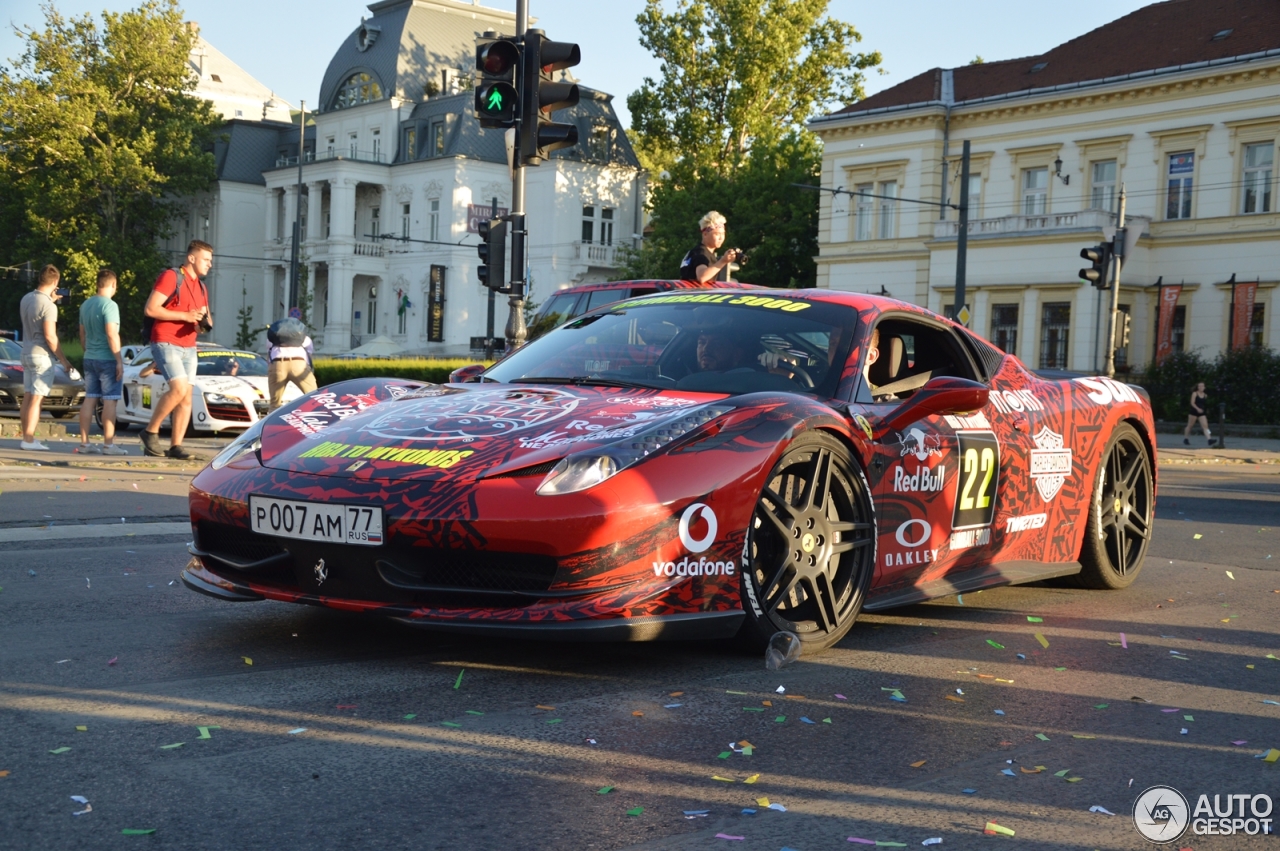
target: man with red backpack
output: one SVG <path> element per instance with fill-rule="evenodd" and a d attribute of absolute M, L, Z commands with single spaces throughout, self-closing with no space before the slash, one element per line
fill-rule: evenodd
<path fill-rule="evenodd" d="M 149 337 L 153 362 L 168 384 L 168 390 L 155 402 L 150 422 L 140 436 L 145 454 L 186 460 L 193 457 L 181 444 L 190 420 L 193 382 L 197 374 L 197 334 L 212 330 L 213 324 L 209 309 L 207 291 L 202 282 L 212 266 L 212 245 L 200 240 L 192 240 L 188 247 L 186 262 L 180 269 L 165 271 L 159 276 L 144 308 L 144 315 L 151 325 Z M 171 415 L 171 446 L 167 451 L 162 448 L 158 432 L 162 423 Z"/>

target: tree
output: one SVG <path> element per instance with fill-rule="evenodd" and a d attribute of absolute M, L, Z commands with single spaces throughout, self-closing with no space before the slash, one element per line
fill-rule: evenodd
<path fill-rule="evenodd" d="M 818 184 L 822 152 L 816 138 L 806 131 L 795 130 L 775 142 L 757 142 L 739 168 L 726 176 L 710 168 L 701 169 L 683 179 L 657 184 L 652 195 L 653 229 L 638 252 L 627 255 L 621 276 L 633 278 L 674 278 L 685 254 L 699 241 L 698 221 L 708 210 L 716 209 L 728 218 L 726 247 L 741 247 L 749 254 L 738 275 L 741 280 L 776 287 L 810 287 L 816 283 L 818 192 L 796 188 L 792 183 Z"/>
<path fill-rule="evenodd" d="M 0 70 L 0 266 L 29 260 L 59 265 L 77 301 L 93 290 L 97 269 L 105 266 L 118 272 L 122 309 L 135 318 L 155 276 L 170 263 L 159 247 L 186 196 L 207 188 L 215 176 L 211 146 L 218 120 L 208 102 L 192 94 L 197 81 L 187 61 L 195 34 L 184 22 L 176 0 L 146 0 L 137 9 L 121 13 L 104 12 L 100 30 L 90 15 L 65 19 L 51 3 L 44 6 L 44 29 L 16 28 L 26 47 L 13 69 Z"/>
<path fill-rule="evenodd" d="M 247 288 L 242 285 L 242 305 L 237 314 L 238 324 L 235 345 L 239 349 L 250 349 L 255 346 L 261 330 L 253 327 L 253 306 L 247 302 Z"/>
<path fill-rule="evenodd" d="M 968 63 L 970 66 L 981 65 L 986 64 L 986 60 L 980 55 L 976 55 L 975 58 Z"/>
<path fill-rule="evenodd" d="M 640 89 L 628 97 L 635 142 L 647 167 L 669 170 L 682 163 L 689 171 L 710 168 L 723 174 L 742 162 L 757 139 L 776 140 L 799 129 L 822 109 L 862 98 L 864 71 L 880 64 L 881 54 L 850 52 L 861 37 L 851 25 L 826 17 L 828 0 L 679 0 L 673 13 L 665 13 L 662 0 L 648 0 L 638 19 L 641 43 L 661 61 L 661 82 L 646 77 Z"/>

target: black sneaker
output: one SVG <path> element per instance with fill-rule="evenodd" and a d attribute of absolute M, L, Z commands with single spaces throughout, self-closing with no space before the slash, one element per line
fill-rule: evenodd
<path fill-rule="evenodd" d="M 158 434 L 143 430 L 140 435 L 140 439 L 143 449 L 144 455 L 155 457 L 165 457 L 165 452 L 161 446 L 161 442 Z"/>
<path fill-rule="evenodd" d="M 1184 438 L 1184 445 L 1186 445 L 1190 446 L 1191 444 L 1189 438 Z"/>
<path fill-rule="evenodd" d="M 190 460 L 194 458 L 194 455 L 181 446 L 173 446 L 166 451 L 164 455 L 169 458 L 181 460 Z"/>

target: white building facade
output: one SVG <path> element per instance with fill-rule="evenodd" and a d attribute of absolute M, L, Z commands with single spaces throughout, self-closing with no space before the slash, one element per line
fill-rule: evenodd
<path fill-rule="evenodd" d="M 194 199 L 190 228 L 179 227 L 173 243 L 198 235 L 215 244 L 215 268 L 209 280 L 218 324 L 211 337 L 229 345 L 236 337 L 238 310 L 250 304 L 258 328 L 287 313 L 294 216 L 301 224 L 300 258 L 311 303 L 308 317 L 319 352 L 344 352 L 377 336 L 387 336 L 413 354 L 464 355 L 486 333 L 489 293 L 479 282 L 476 223 L 488 215 L 496 198 L 500 214 L 510 210 L 511 185 L 502 130 L 481 131 L 473 115 L 474 38 L 485 31 L 514 32 L 514 14 L 451 0 L 388 0 L 368 6 L 371 13 L 340 45 L 322 82 L 320 101 L 305 130 L 299 193 L 298 126 L 268 121 L 231 121 L 229 138 L 216 148 L 220 181 L 208 198 Z M 532 298 L 540 302 L 561 286 L 612 278 L 621 245 L 634 246 L 641 228 L 645 177 L 611 106 L 611 97 L 583 87 L 579 105 L 557 113 L 557 119 L 578 125 L 580 142 L 526 172 L 527 256 Z M 494 333 L 501 338 L 508 314 L 507 297 L 496 298 Z"/>
<path fill-rule="evenodd" d="M 1280 214 L 1276 213 L 1280 125 L 1280 6 L 1261 0 L 1244 0 L 1229 7 L 1203 0 L 1149 6 L 1039 57 L 929 72 L 812 123 L 825 144 L 822 185 L 886 197 L 822 196 L 818 286 L 889 294 L 943 312 L 954 305 L 958 224 L 956 212 L 904 199 L 959 202 L 959 154 L 966 139 L 971 147 L 966 295 L 971 327 L 1033 367 L 1096 371 L 1105 363 L 1106 294 L 1079 279 L 1080 250 L 1108 238 L 1116 219 L 1119 189 L 1126 187 L 1128 224 L 1143 231 L 1137 248 L 1124 264 L 1119 304 L 1132 320 L 1131 344 L 1116 355 L 1121 371 L 1139 368 L 1154 357 L 1159 283 L 1182 286 L 1172 320 L 1172 346 L 1211 357 L 1228 346 L 1233 292 L 1229 280 L 1258 284 L 1248 332 L 1252 344 L 1280 346 Z"/>

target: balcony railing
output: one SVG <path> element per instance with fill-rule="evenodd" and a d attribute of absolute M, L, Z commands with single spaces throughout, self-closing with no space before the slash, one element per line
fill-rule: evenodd
<path fill-rule="evenodd" d="M 574 259 L 580 261 L 584 260 L 591 265 L 606 267 L 614 267 L 618 265 L 616 246 L 579 241 L 574 243 Z"/>
<path fill-rule="evenodd" d="M 968 224 L 969 236 L 1029 234 L 1042 233 L 1055 230 L 1084 229 L 1098 230 L 1116 224 L 1116 215 L 1105 210 L 1089 209 L 1075 212 L 1032 215 L 1016 215 L 993 218 L 970 220 Z M 956 238 L 959 232 L 959 221 L 950 220 L 934 222 L 934 239 Z"/>
<path fill-rule="evenodd" d="M 386 252 L 385 246 L 379 243 L 356 242 L 353 248 L 355 256 L 384 257 Z"/>
<path fill-rule="evenodd" d="M 307 151 L 303 163 L 309 163 L 328 160 L 343 160 L 384 164 L 390 162 L 387 153 L 381 150 L 375 151 L 365 151 L 335 148 L 331 150 L 313 151 Z M 294 157 L 278 157 L 275 163 L 275 167 L 297 166 L 299 158 Z"/>

